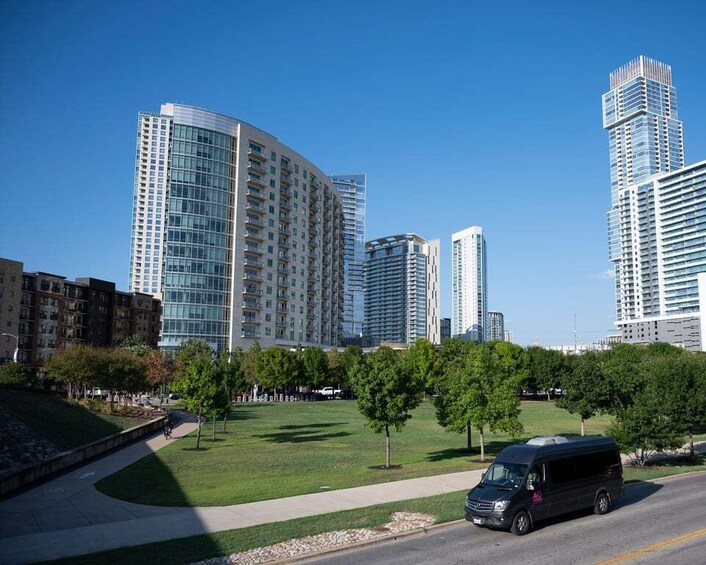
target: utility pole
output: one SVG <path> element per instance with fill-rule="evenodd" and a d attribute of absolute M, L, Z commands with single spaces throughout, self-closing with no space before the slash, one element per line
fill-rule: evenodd
<path fill-rule="evenodd" d="M 577 340 L 576 321 L 576 314 L 574 314 L 574 328 L 573 332 L 574 344 L 574 353 L 576 356 L 577 352 Z"/>

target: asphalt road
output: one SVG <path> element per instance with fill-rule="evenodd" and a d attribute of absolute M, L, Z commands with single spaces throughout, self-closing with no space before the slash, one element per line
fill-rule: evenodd
<path fill-rule="evenodd" d="M 659 564 L 682 565 L 706 564 L 706 472 L 656 482 L 632 483 L 625 487 L 624 495 L 608 515 L 598 516 L 589 512 L 579 512 L 538 524 L 534 530 L 521 538 L 505 532 L 476 527 L 467 522 L 434 529 L 427 533 L 385 542 L 360 549 L 325 555 L 305 562 L 332 565 L 355 564 L 398 564 L 451 565 L 455 564 L 536 565 L 566 564 L 575 565 Z"/>

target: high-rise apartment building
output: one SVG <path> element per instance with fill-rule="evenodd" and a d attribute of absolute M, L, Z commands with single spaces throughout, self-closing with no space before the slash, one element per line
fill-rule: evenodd
<path fill-rule="evenodd" d="M 631 273 L 623 271 L 620 227 L 626 219 L 620 216 L 620 191 L 657 173 L 676 170 L 684 166 L 683 126 L 679 120 L 676 90 L 672 84 L 671 67 L 642 55 L 610 74 L 610 90 L 602 96 L 603 126 L 608 132 L 610 161 L 611 195 L 611 209 L 608 214 L 609 238 L 609 258 L 614 263 L 616 294 L 616 316 L 618 321 L 626 318 L 624 292 L 633 283 Z"/>
<path fill-rule="evenodd" d="M 355 175 L 334 175 L 328 176 L 340 195 L 344 219 L 344 285 L 343 298 L 342 345 L 355 344 L 360 344 L 363 331 L 364 309 L 364 289 L 363 266 L 365 259 L 366 219 L 366 176 L 362 174 Z"/>
<path fill-rule="evenodd" d="M 241 347 L 247 349 L 256 339 L 263 346 L 336 345 L 340 342 L 343 302 L 343 215 L 340 195 L 321 169 L 267 133 L 240 120 L 195 107 L 169 103 L 162 105 L 160 114 L 140 113 L 138 127 L 130 269 L 130 289 L 160 295 L 163 305 L 160 347 L 173 349 L 189 338 L 205 339 L 214 349 Z"/>
<path fill-rule="evenodd" d="M 706 225 L 698 219 L 706 216 L 706 161 L 685 167 L 682 123 L 678 119 L 676 94 L 669 66 L 642 56 L 610 74 L 611 90 L 603 96 L 603 124 L 609 133 L 612 207 L 609 213 L 609 237 L 610 259 L 615 263 L 616 305 L 616 323 L 621 331 L 622 340 L 629 343 L 668 342 L 693 350 L 701 350 L 702 343 L 699 314 L 706 297 L 699 293 L 698 274 L 706 271 L 706 258 L 703 253 L 706 243 Z"/>
<path fill-rule="evenodd" d="M 440 344 L 440 240 L 428 241 L 415 234 L 402 234 L 370 241 L 365 244 L 366 260 L 364 265 L 365 293 L 364 337 L 373 343 L 386 342 L 411 344 L 419 338 L 427 338 L 433 343 Z"/>
<path fill-rule="evenodd" d="M 478 341 L 487 341 L 489 337 L 487 301 L 487 262 L 486 245 L 481 226 L 473 226 L 452 235 L 452 336 Z"/>
<path fill-rule="evenodd" d="M 624 283 L 621 287 L 622 315 L 617 321 L 624 341 L 631 343 L 662 341 L 676 344 L 695 351 L 701 350 L 700 313 L 702 304 L 706 307 L 706 297 L 700 296 L 697 276 L 706 271 L 706 223 L 699 218 L 706 218 L 706 160 L 673 172 L 656 175 L 620 190 L 621 267 Z"/>
<path fill-rule="evenodd" d="M 451 332 L 451 318 L 441 318 L 440 323 L 440 339 L 442 344 L 446 339 L 450 339 L 452 335 Z"/>
<path fill-rule="evenodd" d="M 495 311 L 488 311 L 488 317 L 489 333 L 488 337 L 490 341 L 504 341 L 504 317 L 503 313 Z"/>

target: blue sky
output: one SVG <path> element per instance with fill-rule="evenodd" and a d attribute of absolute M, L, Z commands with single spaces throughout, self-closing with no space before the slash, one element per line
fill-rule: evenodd
<path fill-rule="evenodd" d="M 183 102 L 237 117 L 268 131 L 328 172 L 368 174 L 367 239 L 407 232 L 442 240 L 442 312 L 450 317 L 450 233 L 472 225 L 483 226 L 489 253 L 489 307 L 502 312 L 518 343 L 552 345 L 572 342 L 574 314 L 580 343 L 595 340 L 613 328 L 613 281 L 604 275 L 608 269 L 605 216 L 610 201 L 607 137 L 601 126 L 600 96 L 608 89 L 608 73 L 641 53 L 671 64 L 684 126 L 687 164 L 706 159 L 706 34 L 703 27 L 706 6 L 703 2 L 509 1 L 502 2 L 330 1 L 209 2 L 5 1 L 0 2 L 0 256 L 25 262 L 25 269 L 114 280 L 122 290 L 127 284 L 137 112 L 158 110 L 163 101 Z"/>

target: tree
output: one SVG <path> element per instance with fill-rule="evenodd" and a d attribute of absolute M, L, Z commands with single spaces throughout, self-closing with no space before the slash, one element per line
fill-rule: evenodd
<path fill-rule="evenodd" d="M 424 383 L 409 373 L 395 351 L 388 347 L 381 347 L 376 351 L 369 353 L 363 360 L 351 366 L 351 383 L 357 398 L 357 407 L 367 421 L 366 425 L 375 433 L 385 432 L 385 468 L 390 468 L 391 453 L 390 448 L 390 426 L 399 432 L 411 416 L 411 412 L 420 402 Z"/>
<path fill-rule="evenodd" d="M 557 406 L 580 416 L 581 428 L 581 436 L 585 435 L 585 420 L 610 407 L 610 388 L 608 379 L 603 371 L 599 354 L 592 352 L 587 352 L 576 359 L 573 371 L 566 372 L 562 384 L 565 394 L 557 402 Z"/>
<path fill-rule="evenodd" d="M 349 384 L 352 384 L 351 376 L 357 369 L 360 364 L 363 363 L 364 357 L 362 347 L 355 345 L 349 345 L 344 350 L 340 358 L 341 371 L 344 377 Z"/>
<path fill-rule="evenodd" d="M 256 341 L 253 343 L 245 354 L 241 364 L 243 377 L 250 388 L 253 387 L 259 383 L 257 369 L 259 356 L 261 352 L 261 348 L 258 342 Z"/>
<path fill-rule="evenodd" d="M 21 387 L 30 384 L 31 379 L 29 371 L 21 364 L 13 362 L 10 362 L 0 365 L 0 385 L 12 387 Z"/>
<path fill-rule="evenodd" d="M 223 431 L 226 432 L 227 420 L 231 410 L 231 403 L 234 396 L 245 388 L 245 382 L 242 372 L 242 365 L 244 356 L 241 348 L 237 348 L 231 353 L 225 348 L 221 353 L 219 357 L 218 366 L 221 380 L 227 403 L 224 402 L 222 408 L 223 420 Z"/>
<path fill-rule="evenodd" d="M 471 449 L 470 436 L 471 425 L 479 430 L 481 461 L 485 461 L 484 440 L 484 432 L 487 426 L 491 431 L 502 431 L 516 436 L 523 430 L 519 419 L 520 405 L 518 395 L 519 389 L 524 378 L 522 365 L 524 361 L 519 346 L 502 342 L 494 342 L 469 348 L 462 357 L 449 364 L 440 382 L 440 393 L 435 400 L 439 424 L 451 431 L 461 432 L 466 431 L 468 440 L 468 449 Z"/>
<path fill-rule="evenodd" d="M 344 388 L 342 385 L 345 380 L 345 376 L 342 365 L 342 360 L 340 352 L 335 348 L 331 348 L 327 353 L 328 381 L 335 384 L 338 389 Z"/>
<path fill-rule="evenodd" d="M 258 378 L 261 385 L 266 388 L 272 388 L 276 390 L 277 388 L 290 386 L 296 384 L 298 375 L 298 365 L 297 360 L 291 352 L 285 349 L 277 347 L 271 347 L 261 351 L 258 357 L 257 370 Z"/>
<path fill-rule="evenodd" d="M 442 367 L 441 361 L 434 345 L 428 339 L 422 338 L 415 341 L 404 353 L 404 360 L 414 378 L 424 383 L 425 388 L 432 388 L 441 373 Z"/>
<path fill-rule="evenodd" d="M 58 349 L 46 363 L 48 374 L 54 379 L 66 385 L 68 398 L 79 398 L 82 392 L 86 391 L 87 387 L 94 382 L 97 372 L 96 367 L 97 363 L 96 348 L 81 344 L 71 344 L 63 349 Z"/>
<path fill-rule="evenodd" d="M 173 389 L 182 393 L 182 398 L 188 410 L 198 415 L 198 422 L 196 449 L 200 449 L 201 430 L 202 420 L 205 414 L 213 414 L 219 404 L 219 395 L 222 394 L 223 389 L 210 347 L 205 341 L 201 340 L 190 339 L 183 343 L 177 352 L 176 361 L 176 377 L 172 384 Z"/>
<path fill-rule="evenodd" d="M 146 379 L 149 386 L 154 387 L 160 387 L 161 399 L 165 393 L 164 388 L 172 379 L 171 359 L 165 352 L 155 349 L 151 349 L 145 357 L 145 361 L 147 369 Z"/>
<path fill-rule="evenodd" d="M 321 348 L 317 347 L 309 347 L 304 350 L 302 359 L 306 383 L 312 385 L 316 388 L 329 384 L 328 358 Z"/>
<path fill-rule="evenodd" d="M 144 341 L 141 336 L 134 334 L 123 340 L 120 346 L 125 349 L 140 357 L 145 357 L 150 353 L 151 349 Z"/>
<path fill-rule="evenodd" d="M 551 400 L 551 389 L 561 388 L 561 383 L 569 369 L 566 356 L 562 353 L 558 351 L 546 349 L 538 346 L 533 346 L 526 349 L 527 357 L 527 378 L 524 388 L 535 390 L 543 390 L 547 396 L 547 400 Z"/>

